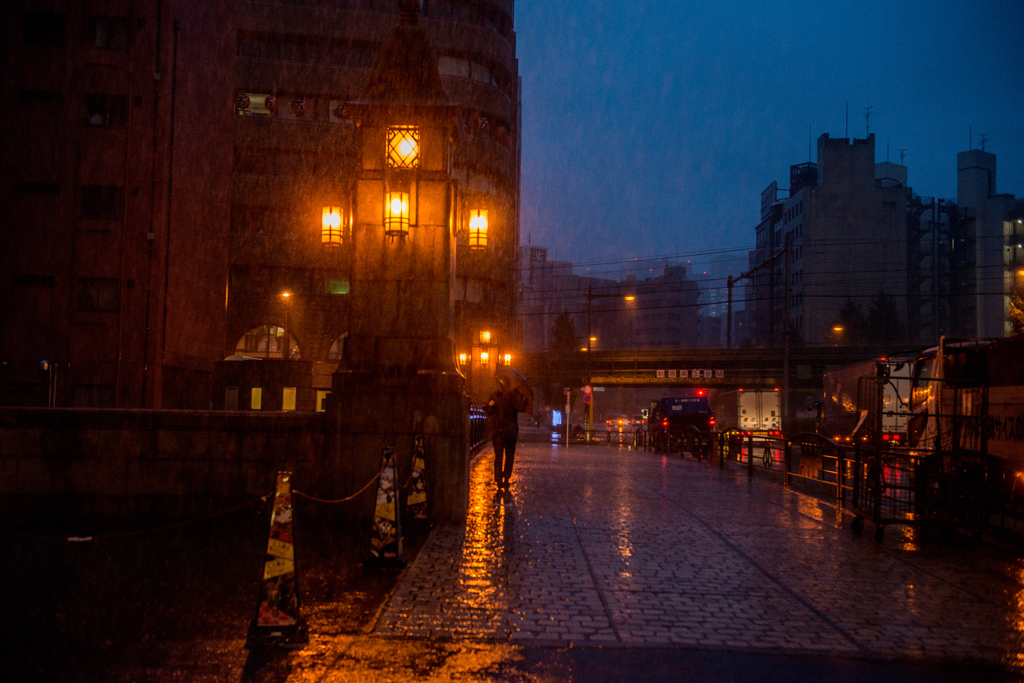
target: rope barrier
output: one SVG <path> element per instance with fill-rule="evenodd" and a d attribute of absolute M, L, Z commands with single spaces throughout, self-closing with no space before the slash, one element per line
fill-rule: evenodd
<path fill-rule="evenodd" d="M 333 504 L 351 501 L 367 490 L 380 476 L 386 467 L 385 466 L 363 487 L 355 493 L 347 497 L 333 500 L 320 499 L 297 490 L 292 491 L 293 495 L 298 496 L 316 502 L 328 504 Z"/>
<path fill-rule="evenodd" d="M 252 505 L 258 502 L 266 502 L 274 493 L 269 493 L 245 503 L 201 517 L 147 529 L 122 533 L 79 536 L 34 535 L 0 531 L 0 537 L 10 537 L 40 540 L 63 541 L 73 543 L 82 543 L 144 535 L 181 527 L 215 518 L 234 512 Z M 297 490 L 292 490 L 292 494 L 315 502 L 327 504 L 335 504 L 351 501 L 366 491 L 380 476 L 385 468 L 381 468 L 367 484 L 354 494 L 340 499 L 330 500 L 315 497 Z"/>
<path fill-rule="evenodd" d="M 264 502 L 273 494 L 266 494 L 242 504 L 201 517 L 143 530 L 110 534 L 105 534 L 86 536 L 66 536 L 22 534 L 13 532 L 0 532 L 0 536 L 12 537 L 39 540 L 46 540 L 63 541 L 75 543 L 90 542 L 144 535 L 181 527 L 222 516 L 250 506 L 258 502 Z"/>

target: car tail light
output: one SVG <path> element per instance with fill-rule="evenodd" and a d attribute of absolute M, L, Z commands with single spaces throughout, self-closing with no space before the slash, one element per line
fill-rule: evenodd
<path fill-rule="evenodd" d="M 886 441 L 890 440 L 890 435 L 888 434 L 883 434 L 882 438 L 885 442 Z"/>
<path fill-rule="evenodd" d="M 716 421 L 714 417 L 711 417 L 709 420 L 709 424 L 711 425 L 715 425 L 716 423 Z"/>

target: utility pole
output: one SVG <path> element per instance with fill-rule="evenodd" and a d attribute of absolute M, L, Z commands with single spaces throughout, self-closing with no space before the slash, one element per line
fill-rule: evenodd
<path fill-rule="evenodd" d="M 732 349 L 732 303 L 733 299 L 732 292 L 733 286 L 738 282 L 745 279 L 752 279 L 753 274 L 757 271 L 768 266 L 785 253 L 785 249 L 778 252 L 748 271 L 734 277 L 730 275 L 727 280 L 727 292 L 728 296 L 727 311 L 727 349 Z"/>
<path fill-rule="evenodd" d="M 780 410 L 780 419 L 785 434 L 787 426 L 790 384 L 790 301 L 791 259 L 792 231 L 786 234 L 784 250 L 785 258 L 784 312 L 783 320 L 784 324 L 783 332 L 784 340 L 783 379 L 783 389 Z"/>

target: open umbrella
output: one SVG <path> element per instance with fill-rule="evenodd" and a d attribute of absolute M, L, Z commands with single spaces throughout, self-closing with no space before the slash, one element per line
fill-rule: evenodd
<path fill-rule="evenodd" d="M 524 399 L 525 404 L 519 412 L 532 413 L 533 409 L 533 394 L 524 375 L 512 366 L 499 366 L 495 373 L 495 380 L 504 392 L 517 391 Z"/>

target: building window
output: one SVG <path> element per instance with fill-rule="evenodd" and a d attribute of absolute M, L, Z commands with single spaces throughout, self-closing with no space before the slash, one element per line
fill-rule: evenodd
<path fill-rule="evenodd" d="M 88 45 L 98 48 L 114 50 L 128 50 L 130 34 L 130 25 L 128 17 L 90 16 L 88 20 Z"/>
<path fill-rule="evenodd" d="M 124 95 L 87 93 L 83 97 L 85 112 L 85 125 L 99 127 L 124 127 L 127 114 L 127 99 Z"/>
<path fill-rule="evenodd" d="M 15 274 L 13 277 L 13 283 L 15 287 L 34 287 L 51 288 L 55 287 L 55 277 L 51 275 L 37 275 Z"/>
<path fill-rule="evenodd" d="M 239 355 L 258 358 L 281 358 L 298 359 L 302 356 L 296 339 L 282 327 L 274 325 L 264 325 L 250 329 L 240 338 L 236 345 L 235 353 Z"/>
<path fill-rule="evenodd" d="M 331 392 L 327 390 L 317 390 L 316 395 L 316 412 L 326 412 L 326 401 Z"/>
<path fill-rule="evenodd" d="M 22 194 L 55 195 L 60 195 L 60 185 L 57 183 L 47 183 L 23 182 L 18 184 L 17 191 Z"/>
<path fill-rule="evenodd" d="M 450 56 L 439 56 L 438 61 L 438 67 L 441 75 L 453 76 L 465 78 L 470 78 L 470 64 L 469 60 Z"/>
<path fill-rule="evenodd" d="M 328 352 L 328 360 L 340 360 L 343 354 L 345 341 L 349 333 L 346 332 L 336 338 L 332 344 Z"/>
<path fill-rule="evenodd" d="M 80 218 L 94 220 L 119 220 L 123 217 L 124 197 L 124 188 L 120 186 L 82 185 L 80 193 Z"/>
<path fill-rule="evenodd" d="M 30 89 L 23 89 L 21 92 L 21 102 L 27 104 L 33 103 L 50 104 L 58 104 L 63 103 L 64 99 L 63 92 L 59 91 L 40 90 Z"/>
<path fill-rule="evenodd" d="M 110 385 L 76 384 L 72 386 L 71 397 L 71 407 L 96 408 L 112 408 L 114 405 L 114 387 Z"/>
<path fill-rule="evenodd" d="M 250 406 L 252 410 L 261 410 L 262 404 L 262 389 L 259 387 L 253 387 L 251 390 L 251 397 Z"/>
<path fill-rule="evenodd" d="M 324 293 L 331 295 L 347 295 L 350 291 L 350 284 L 347 279 L 326 277 L 324 281 Z"/>
<path fill-rule="evenodd" d="M 63 14 L 47 12 L 27 12 L 24 16 L 24 41 L 26 46 L 51 47 L 58 47 L 62 48 L 66 46 L 65 32 L 66 28 L 66 16 Z"/>
<path fill-rule="evenodd" d="M 238 402 L 239 388 L 235 385 L 230 387 L 225 387 L 225 398 L 224 409 L 232 411 L 238 410 Z"/>
<path fill-rule="evenodd" d="M 119 281 L 115 278 L 84 278 L 77 278 L 76 310 L 83 312 L 115 312 L 118 308 Z"/>
<path fill-rule="evenodd" d="M 282 394 L 282 411 L 296 411 L 296 387 L 284 387 Z"/>

